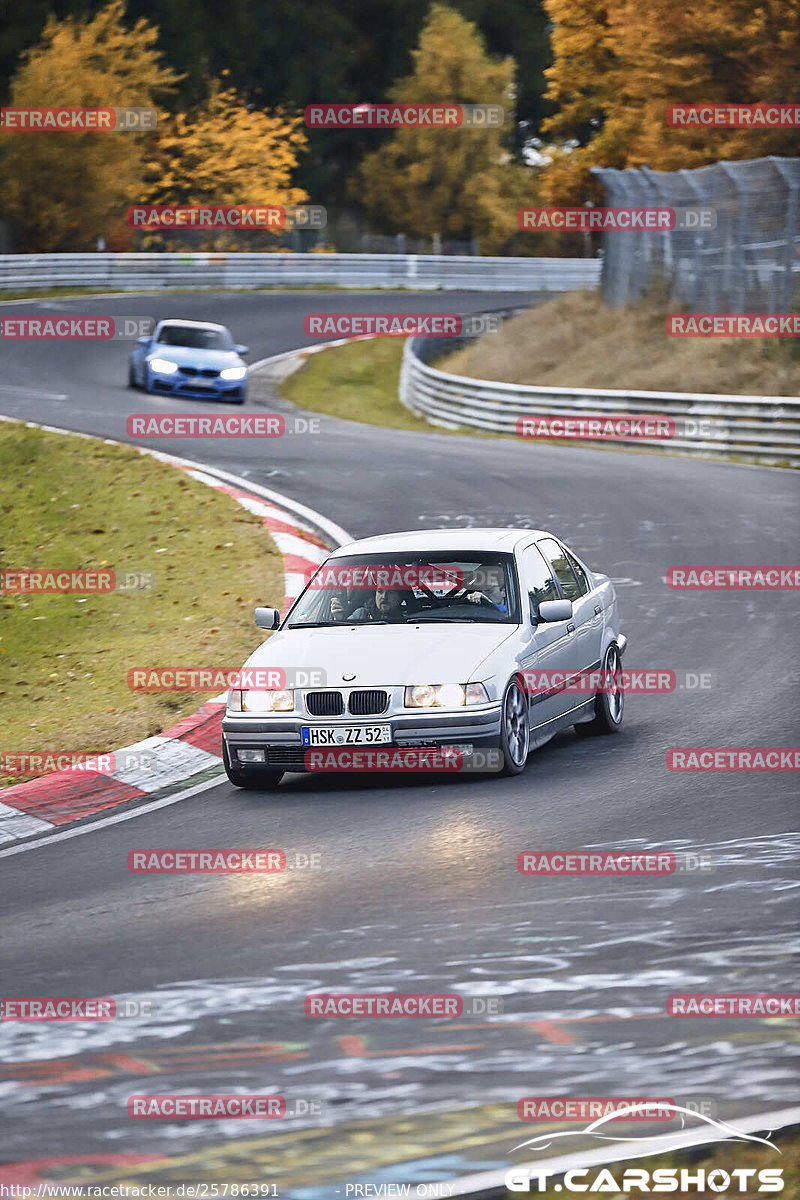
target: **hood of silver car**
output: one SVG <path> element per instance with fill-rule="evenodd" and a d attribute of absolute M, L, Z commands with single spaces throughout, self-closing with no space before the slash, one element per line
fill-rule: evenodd
<path fill-rule="evenodd" d="M 493 623 L 414 624 L 410 622 L 397 625 L 340 626 L 306 630 L 295 629 L 277 632 L 248 659 L 246 666 L 324 671 L 327 687 L 368 687 L 441 683 L 463 683 L 478 680 L 477 669 L 487 657 L 518 630 L 517 625 Z"/>

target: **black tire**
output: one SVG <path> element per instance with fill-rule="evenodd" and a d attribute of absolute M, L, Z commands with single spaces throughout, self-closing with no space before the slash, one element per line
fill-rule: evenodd
<path fill-rule="evenodd" d="M 248 790 L 271 790 L 279 784 L 285 772 L 267 769 L 244 772 L 231 765 L 226 742 L 223 738 L 223 762 L 226 774 L 229 780 L 234 786 Z"/>
<path fill-rule="evenodd" d="M 504 765 L 501 774 L 512 776 L 521 774 L 525 769 L 530 748 L 530 735 L 527 697 L 515 677 L 507 685 L 503 700 L 501 715 L 500 748 L 503 754 Z"/>
<path fill-rule="evenodd" d="M 621 680 L 615 690 L 610 692 L 606 687 L 595 695 L 594 708 L 595 715 L 591 721 L 574 725 L 575 733 L 581 737 L 613 734 L 619 732 L 622 725 L 624 712 L 624 691 Z M 613 642 L 607 649 L 603 664 L 603 684 L 621 670 L 621 658 L 617 644 Z"/>

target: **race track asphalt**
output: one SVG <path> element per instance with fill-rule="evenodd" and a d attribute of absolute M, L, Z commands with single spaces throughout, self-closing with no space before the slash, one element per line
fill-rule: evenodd
<path fill-rule="evenodd" d="M 1 1161 L 120 1154 L 122 1166 L 86 1167 L 86 1179 L 140 1178 L 130 1155 L 168 1156 L 147 1180 L 267 1178 L 296 1200 L 321 1200 L 352 1180 L 452 1179 L 467 1171 L 511 1163 L 510 1146 L 537 1131 L 514 1117 L 519 1096 L 654 1096 L 703 1102 L 726 1118 L 783 1107 L 797 1097 L 798 1022 L 789 1020 L 673 1019 L 664 1014 L 670 993 L 789 992 L 797 965 L 797 777 L 790 774 L 676 774 L 666 768 L 666 751 L 673 746 L 792 746 L 797 731 L 797 593 L 671 592 L 663 581 L 670 565 L 790 564 L 796 561 L 798 475 L 785 471 L 649 455 L 390 430 L 322 417 L 320 433 L 266 441 L 174 439 L 157 448 L 234 472 L 313 507 L 357 537 L 407 528 L 507 526 L 550 528 L 617 582 L 629 666 L 711 673 L 712 687 L 629 697 L 621 736 L 581 740 L 566 732 L 535 754 L 521 778 L 419 780 L 289 777 L 274 796 L 244 793 L 224 783 L 179 803 L 83 836 L 6 858 L 0 863 L 4 995 L 146 995 L 159 1005 L 155 1018 L 103 1025 L 9 1024 L 0 1028 Z M 3 343 L 0 376 L 0 412 L 125 441 L 125 416 L 130 412 L 203 411 L 203 403 L 148 396 L 125 388 L 127 347 L 119 343 Z M 482 311 L 531 301 L 523 295 L 317 293 L 121 297 L 18 303 L 0 312 L 181 316 L 225 322 L 257 359 L 310 343 L 301 330 L 305 311 Z M 302 1008 L 307 991 L 388 989 L 400 992 L 456 992 L 502 999 L 504 1014 L 489 1021 L 310 1020 Z M 125 1115 L 131 1093 L 231 1092 L 239 1089 L 327 1101 L 327 1115 L 264 1129 L 258 1121 L 136 1122 Z M 708 856 L 713 869 L 648 879 L 522 877 L 515 867 L 521 849 L 669 848 Z M 275 847 L 321 854 L 321 867 L 273 877 L 130 875 L 128 850 L 147 847 Z"/>

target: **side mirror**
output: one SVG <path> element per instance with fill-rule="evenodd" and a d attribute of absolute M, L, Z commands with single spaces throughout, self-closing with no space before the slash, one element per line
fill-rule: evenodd
<path fill-rule="evenodd" d="M 255 625 L 259 628 L 267 630 L 276 630 L 280 624 L 280 613 L 278 610 L 266 607 L 256 607 L 254 614 Z"/>
<path fill-rule="evenodd" d="M 249 352 L 249 347 L 245 345 L 239 344 L 234 345 L 234 350 L 238 355 L 243 356 L 247 355 Z"/>
<path fill-rule="evenodd" d="M 142 346 L 148 346 L 151 340 L 150 336 L 142 336 L 137 339 L 137 345 Z"/>
<path fill-rule="evenodd" d="M 540 602 L 539 608 L 539 615 L 541 620 L 548 623 L 558 622 L 570 620 L 573 615 L 573 606 L 571 600 L 561 599 Z"/>

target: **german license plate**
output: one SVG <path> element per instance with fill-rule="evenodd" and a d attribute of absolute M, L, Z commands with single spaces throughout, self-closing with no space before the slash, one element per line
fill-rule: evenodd
<path fill-rule="evenodd" d="M 313 746 L 371 745 L 391 742 L 391 726 L 387 724 L 370 726 L 338 726 L 302 727 L 302 745 Z"/>

